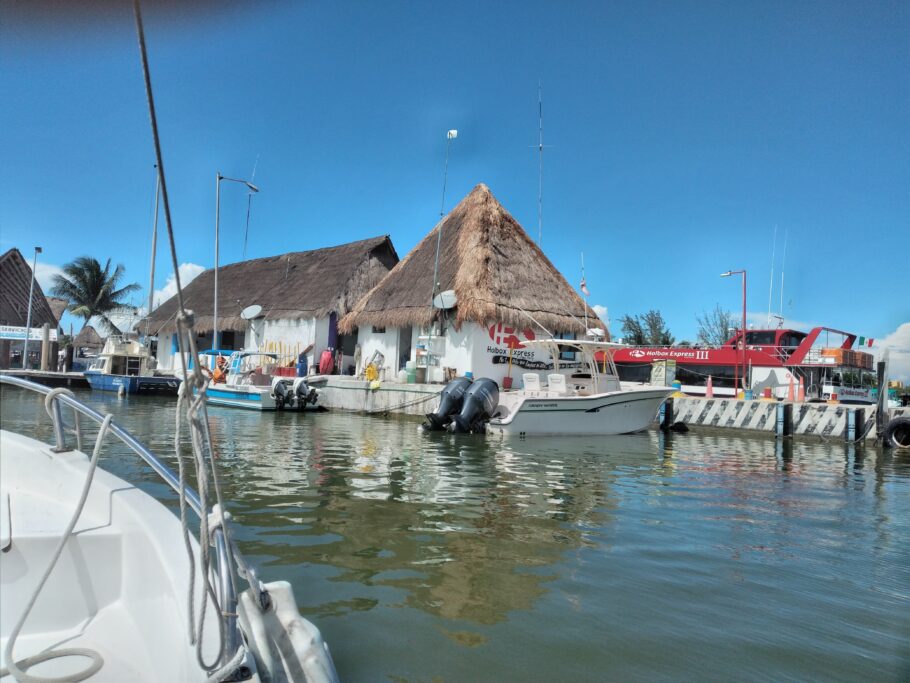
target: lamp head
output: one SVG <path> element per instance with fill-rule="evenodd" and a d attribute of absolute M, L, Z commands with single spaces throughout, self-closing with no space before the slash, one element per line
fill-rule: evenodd
<path fill-rule="evenodd" d="M 36 254 L 40 254 L 44 252 L 43 251 L 42 247 L 38 246 L 35 247 L 35 252 Z"/>
<path fill-rule="evenodd" d="M 721 274 L 720 277 L 728 277 L 732 275 L 733 274 L 732 271 L 728 271 L 726 272 Z"/>
<path fill-rule="evenodd" d="M 247 182 L 245 183 L 250 190 L 250 191 L 254 193 L 258 193 L 259 192 L 259 188 L 251 183 Z"/>

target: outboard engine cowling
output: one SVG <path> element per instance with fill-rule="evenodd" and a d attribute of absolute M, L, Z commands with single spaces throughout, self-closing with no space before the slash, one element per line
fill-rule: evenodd
<path fill-rule="evenodd" d="M 287 386 L 282 382 L 280 378 L 274 378 L 272 384 L 272 395 L 275 400 L 277 409 L 283 408 L 290 398 Z"/>
<path fill-rule="evenodd" d="M 455 432 L 465 433 L 480 431 L 485 421 L 493 415 L 499 403 L 499 386 L 494 380 L 487 378 L 479 378 L 468 389 L 464 396 L 462 410 L 453 419 L 450 429 Z"/>
<path fill-rule="evenodd" d="M 465 394 L 472 384 L 472 379 L 465 377 L 460 377 L 450 381 L 441 392 L 439 406 L 435 412 L 426 414 L 427 421 L 424 425 L 425 429 L 436 431 L 445 429 L 453 416 L 461 411 Z"/>
<path fill-rule="evenodd" d="M 299 377 L 294 380 L 293 387 L 293 393 L 296 399 L 298 408 L 303 409 L 307 403 L 315 404 L 318 399 L 318 391 L 314 388 L 310 388 L 304 377 Z"/>

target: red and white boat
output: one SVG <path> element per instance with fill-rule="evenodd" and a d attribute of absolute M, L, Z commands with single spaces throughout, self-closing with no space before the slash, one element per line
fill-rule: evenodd
<path fill-rule="evenodd" d="M 806 400 L 837 400 L 856 403 L 874 403 L 875 379 L 872 354 L 853 349 L 858 335 L 823 327 L 815 327 L 808 333 L 790 329 L 762 329 L 746 331 L 744 354 L 741 330 L 720 347 L 628 347 L 614 351 L 614 359 L 621 382 L 639 384 L 671 384 L 674 380 L 680 382 L 682 392 L 692 395 L 705 395 L 710 377 L 714 395 L 732 397 L 737 393 L 735 386 L 750 388 L 756 398 L 766 394 L 782 399 L 787 398 L 792 382 L 796 396 L 802 378 Z M 746 381 L 741 381 L 744 366 Z"/>

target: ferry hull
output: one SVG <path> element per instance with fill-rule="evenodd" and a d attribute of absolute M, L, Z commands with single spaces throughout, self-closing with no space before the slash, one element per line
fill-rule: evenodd
<path fill-rule="evenodd" d="M 528 396 L 518 400 L 510 414 L 502 418 L 492 418 L 487 425 L 487 432 L 491 434 L 514 435 L 611 435 L 632 433 L 644 430 L 654 421 L 660 405 L 675 391 L 671 388 L 663 387 L 612 392 L 585 397 L 573 396 L 556 397 Z"/>

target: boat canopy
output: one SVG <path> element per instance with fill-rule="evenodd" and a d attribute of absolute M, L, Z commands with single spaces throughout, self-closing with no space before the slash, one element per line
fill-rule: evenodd
<path fill-rule="evenodd" d="M 584 362 L 587 366 L 595 385 L 596 392 L 598 383 L 597 379 L 599 374 L 619 376 L 613 358 L 613 352 L 626 345 L 611 342 L 588 340 L 545 338 L 544 339 L 526 340 L 522 342 L 522 346 L 529 348 L 537 347 L 546 350 L 550 355 L 554 371 L 558 372 L 560 364 L 560 354 L 563 350 L 568 349 L 581 353 Z M 602 362 L 596 356 L 597 352 L 602 354 Z"/>

